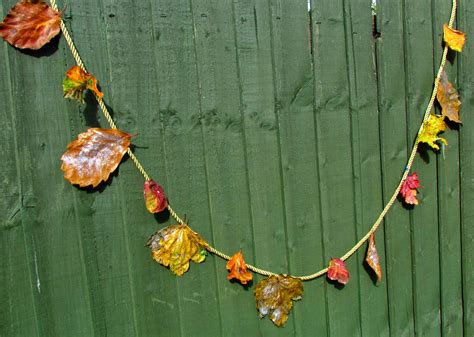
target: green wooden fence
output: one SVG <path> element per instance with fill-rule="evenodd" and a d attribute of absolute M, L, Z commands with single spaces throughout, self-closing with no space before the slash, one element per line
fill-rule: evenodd
<path fill-rule="evenodd" d="M 85 0 L 64 2 L 64 16 L 87 67 L 98 79 L 119 128 L 138 135 L 134 138 L 135 152 L 151 175 L 164 186 L 171 202 L 210 243 L 230 254 L 242 248 L 248 262 L 279 273 L 308 274 L 325 266 L 330 258 L 343 255 L 371 226 L 398 183 L 427 102 L 441 54 L 442 24 L 449 19 L 451 0 L 380 0 L 377 7 L 377 39 L 373 36 L 371 0 L 339 0 L 313 1 L 310 12 L 306 0 Z M 59 159 L 67 144 L 88 127 L 106 124 L 90 96 L 85 106 L 62 99 L 61 84 L 65 71 L 74 63 L 62 37 L 54 53 L 24 53 L 0 43 L 0 271 L 0 336 L 383 336 L 474 336 L 474 184 L 473 180 L 474 80 L 474 0 L 461 0 L 457 25 L 469 35 L 463 54 L 452 58 L 446 70 L 461 92 L 463 125 L 445 133 L 449 146 L 438 154 L 423 150 L 414 165 L 422 180 L 421 205 L 409 210 L 397 202 L 377 234 L 377 245 L 383 266 L 384 280 L 376 287 L 363 262 L 366 254 L 362 249 L 348 261 L 352 281 L 342 291 L 322 278 L 305 284 L 304 300 L 296 303 L 285 328 L 279 330 L 267 319 L 259 321 L 253 295 L 254 287 L 246 288 L 226 280 L 225 262 L 212 256 L 179 279 L 153 261 L 144 245 L 150 234 L 171 222 L 163 217 L 153 217 L 143 207 L 142 178 L 128 159 L 109 182 L 95 191 L 76 189 L 63 179 Z M 2 18 L 17 0 L 3 0 L 1 10 Z"/>

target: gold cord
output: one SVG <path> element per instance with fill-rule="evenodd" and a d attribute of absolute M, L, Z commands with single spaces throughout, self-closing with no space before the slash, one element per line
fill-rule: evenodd
<path fill-rule="evenodd" d="M 412 166 L 417 152 L 419 142 L 418 141 L 419 136 L 423 129 L 424 122 L 427 121 L 432 110 L 440 80 L 441 75 L 446 63 L 448 51 L 448 47 L 444 46 L 442 58 L 434 83 L 432 94 L 412 149 L 411 154 L 399 183 L 392 196 L 366 235 L 362 238 L 345 254 L 341 258 L 342 261 L 346 260 L 356 252 L 370 237 L 377 230 L 385 216 L 389 211 L 395 202 L 403 183 L 407 177 Z M 78 52 L 63 20 L 61 18 L 61 29 L 70 50 L 78 66 L 86 71 L 84 64 Z M 117 128 L 106 106 L 101 98 L 96 95 L 95 96 L 101 110 L 112 129 Z M 145 179 L 150 180 L 149 176 L 139 161 L 130 149 L 126 150 L 134 164 Z M 304 276 L 291 276 L 304 281 L 312 280 L 325 274 L 329 268 L 325 268 L 315 273 Z M 246 263 L 247 268 L 259 274 L 266 276 L 277 275 L 276 273 L 261 269 Z M 232 258 L 214 247 L 207 245 L 206 250 L 226 260 L 230 260 Z M 452 9 L 448 26 L 452 28 L 455 18 L 457 7 L 457 0 L 452 0 Z M 167 208 L 171 216 L 180 224 L 187 224 L 174 210 L 169 204 Z M 58 10 L 56 0 L 50 0 L 53 9 Z"/>

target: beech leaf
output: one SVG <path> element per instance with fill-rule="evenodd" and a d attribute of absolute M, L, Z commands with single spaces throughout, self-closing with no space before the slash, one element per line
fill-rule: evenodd
<path fill-rule="evenodd" d="M 368 249 L 367 250 L 366 261 L 367 263 L 372 269 L 375 273 L 377 277 L 377 281 L 380 282 L 382 278 L 382 272 L 379 260 L 379 258 L 375 243 L 375 234 L 372 234 L 369 239 Z"/>
<path fill-rule="evenodd" d="M 404 201 L 408 204 L 414 205 L 418 205 L 418 201 L 416 197 L 417 195 L 417 190 L 420 186 L 419 180 L 418 176 L 416 172 L 415 172 L 410 175 L 409 174 L 405 180 L 404 180 L 400 189 L 400 193 L 404 199 Z"/>
<path fill-rule="evenodd" d="M 169 267 L 172 272 L 181 277 L 189 268 L 190 261 L 197 263 L 202 263 L 205 259 L 207 251 L 205 249 L 208 245 L 198 234 L 191 230 L 187 225 L 181 224 L 177 224 L 161 229 L 151 236 L 146 245 L 151 248 L 153 259 L 164 266 Z"/>
<path fill-rule="evenodd" d="M 441 74 L 439 85 L 437 91 L 437 99 L 440 104 L 442 108 L 442 115 L 447 117 L 451 122 L 461 123 L 460 119 L 459 114 L 461 103 L 459 99 L 458 91 L 454 87 L 449 81 L 446 72 L 443 70 Z"/>
<path fill-rule="evenodd" d="M 261 281 L 257 284 L 255 292 L 257 309 L 259 310 L 260 319 L 268 315 L 274 324 L 279 327 L 282 327 L 288 319 L 288 315 L 293 305 L 293 301 L 301 299 L 303 294 L 303 285 L 301 280 L 289 276 L 277 275 L 273 275 Z"/>
<path fill-rule="evenodd" d="M 226 266 L 227 270 L 231 272 L 227 276 L 227 280 L 235 279 L 239 280 L 242 284 L 247 284 L 247 282 L 251 281 L 253 277 L 251 273 L 247 271 L 247 267 L 244 260 L 241 252 L 240 251 L 235 254 L 232 257 L 227 263 Z"/>
<path fill-rule="evenodd" d="M 116 169 L 129 146 L 131 135 L 122 131 L 115 129 L 90 128 L 87 132 L 79 134 L 77 140 L 72 141 L 67 147 L 67 151 L 61 157 L 62 163 L 61 168 L 64 172 L 65 179 L 72 183 L 83 187 L 91 185 L 95 187 L 100 183 L 107 180 L 111 172 Z"/>
<path fill-rule="evenodd" d="M 422 142 L 426 143 L 436 150 L 439 150 L 439 146 L 436 142 L 441 142 L 447 145 L 447 140 L 441 137 L 438 137 L 438 133 L 443 131 L 448 127 L 444 121 L 444 116 L 439 116 L 431 114 L 427 120 L 423 124 L 423 128 L 418 138 L 418 142 Z"/>
<path fill-rule="evenodd" d="M 99 98 L 103 98 L 103 93 L 98 90 L 97 86 L 97 82 L 96 78 L 92 75 L 86 72 L 78 66 L 73 66 L 66 72 L 66 76 L 63 82 L 63 89 L 64 97 L 78 100 L 79 102 L 84 103 L 83 94 L 84 90 L 88 89 L 94 92 Z"/>
<path fill-rule="evenodd" d="M 149 212 L 153 213 L 157 213 L 162 211 L 167 208 L 168 203 L 163 188 L 153 180 L 147 180 L 144 184 L 144 191 L 145 205 Z"/>
<path fill-rule="evenodd" d="M 43 1 L 37 2 L 20 1 L 15 6 L 11 8 L 4 20 L 0 25 L 0 36 L 11 45 L 21 49 L 30 49 L 37 50 L 41 48 L 60 32 L 61 13 L 54 10 Z"/>
<path fill-rule="evenodd" d="M 444 24 L 443 26 L 444 40 L 449 48 L 455 51 L 460 52 L 462 51 L 465 41 L 466 38 L 464 33 L 461 31 L 450 28 L 447 24 Z"/>
<path fill-rule="evenodd" d="M 327 272 L 327 276 L 330 280 L 334 280 L 340 283 L 346 285 L 349 281 L 350 275 L 348 270 L 346 269 L 346 265 L 344 261 L 338 258 L 332 258 L 329 263 L 328 271 Z"/>

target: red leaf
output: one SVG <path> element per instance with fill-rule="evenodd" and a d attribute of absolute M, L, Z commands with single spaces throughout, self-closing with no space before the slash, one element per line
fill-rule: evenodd
<path fill-rule="evenodd" d="M 69 144 L 66 151 L 61 158 L 63 162 L 61 168 L 64 172 L 65 179 L 72 183 L 83 187 L 91 185 L 95 187 L 102 181 L 107 180 L 111 172 L 116 169 L 129 146 L 131 135 L 116 129 L 110 129 L 90 128 L 87 132 L 81 133 L 78 138 Z"/>
<path fill-rule="evenodd" d="M 417 189 L 420 188 L 420 185 L 418 177 L 416 172 L 414 172 L 406 178 L 402 185 L 400 189 L 400 193 L 404 199 L 404 200 L 407 204 L 418 205 L 418 201 L 416 197 L 417 193 Z"/>
<path fill-rule="evenodd" d="M 247 271 L 247 267 L 244 260 L 241 252 L 239 251 L 227 262 L 226 267 L 230 272 L 227 276 L 227 280 L 235 279 L 239 280 L 242 284 L 247 284 L 247 282 L 251 281 L 253 277 L 251 273 Z"/>
<path fill-rule="evenodd" d="M 149 180 L 144 183 L 144 195 L 146 207 L 150 213 L 157 213 L 163 211 L 168 205 L 166 196 L 164 191 L 162 187 L 153 180 Z"/>
<path fill-rule="evenodd" d="M 42 1 L 36 3 L 24 1 L 20 1 L 10 10 L 2 23 L 0 23 L 0 36 L 11 45 L 21 49 L 31 49 L 36 50 L 41 48 L 60 32 L 61 15 L 58 11 L 54 10 Z"/>
<path fill-rule="evenodd" d="M 369 239 L 369 243 L 366 257 L 366 261 L 368 264 L 374 271 L 377 277 L 377 281 L 381 281 L 382 277 L 382 272 L 379 261 L 379 258 L 375 244 L 375 239 L 374 234 L 372 234 Z"/>
<path fill-rule="evenodd" d="M 345 262 L 340 259 L 336 258 L 334 258 L 330 260 L 330 261 L 327 273 L 328 278 L 331 280 L 335 280 L 340 283 L 343 284 L 347 284 L 349 281 L 350 276 L 349 272 L 346 268 L 346 266 Z"/>

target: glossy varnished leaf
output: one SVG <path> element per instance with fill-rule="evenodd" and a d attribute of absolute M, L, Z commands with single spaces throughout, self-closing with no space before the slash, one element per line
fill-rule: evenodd
<path fill-rule="evenodd" d="M 129 146 L 131 135 L 122 131 L 115 129 L 90 128 L 87 132 L 79 134 L 78 139 L 73 141 L 68 145 L 67 150 L 61 157 L 62 163 L 61 168 L 64 172 L 64 176 L 69 182 L 83 187 L 91 185 L 95 187 L 103 181 L 107 180 L 111 172 L 116 169 Z"/>
<path fill-rule="evenodd" d="M 293 301 L 301 299 L 303 294 L 303 285 L 301 280 L 288 276 L 278 275 L 273 275 L 263 280 L 258 283 L 255 291 L 257 308 L 259 311 L 260 319 L 269 314 L 269 317 L 276 326 L 282 327 L 288 319 L 288 315 L 293 305 Z"/>
<path fill-rule="evenodd" d="M 205 249 L 208 245 L 198 234 L 193 231 L 186 225 L 182 224 L 167 227 L 160 230 L 151 236 L 146 245 L 151 248 L 153 259 L 164 266 L 169 267 L 172 272 L 181 277 L 189 268 L 189 262 L 192 261 L 196 263 L 200 263 L 204 261 L 207 253 Z"/>
<path fill-rule="evenodd" d="M 36 50 L 41 48 L 60 32 L 60 27 L 61 15 L 58 11 L 54 10 L 43 1 L 37 2 L 20 1 L 15 6 L 11 8 L 4 20 L 0 25 L 0 36 L 11 45 L 21 49 L 31 49 Z"/>

